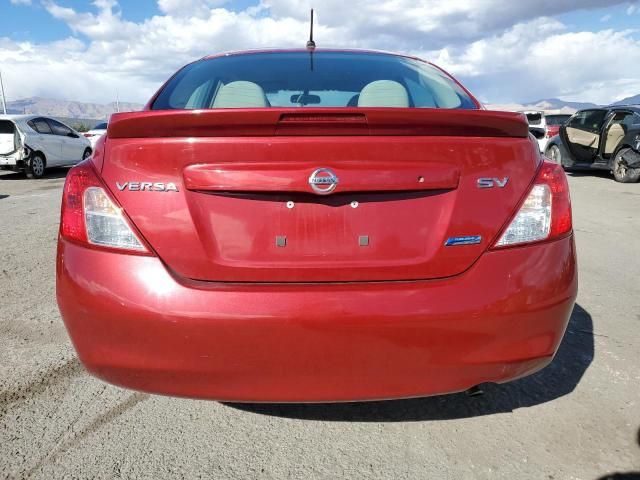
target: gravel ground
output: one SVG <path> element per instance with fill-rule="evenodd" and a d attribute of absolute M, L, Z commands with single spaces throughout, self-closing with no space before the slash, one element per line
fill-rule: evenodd
<path fill-rule="evenodd" d="M 580 294 L 568 331 L 555 362 L 538 374 L 506 385 L 487 387 L 483 397 L 469 398 L 462 394 L 411 400 L 339 405 L 236 405 L 153 396 L 113 387 L 89 376 L 78 363 L 55 304 L 54 263 L 59 206 L 65 170 L 53 170 L 44 180 L 32 181 L 10 172 L 0 172 L 0 433 L 0 478 L 394 478 L 472 478 L 599 479 L 618 472 L 620 479 L 640 478 L 640 211 L 640 185 L 619 185 L 606 175 L 570 176 L 580 268 Z"/>

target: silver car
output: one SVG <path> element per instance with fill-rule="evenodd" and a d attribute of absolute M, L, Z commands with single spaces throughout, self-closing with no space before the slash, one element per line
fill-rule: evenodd
<path fill-rule="evenodd" d="M 92 148 L 93 148 L 98 140 L 102 135 L 106 133 L 108 125 L 107 122 L 99 123 L 90 130 L 82 134 L 90 141 Z"/>
<path fill-rule="evenodd" d="M 73 165 L 91 156 L 92 148 L 89 140 L 68 126 L 57 120 L 48 117 L 35 115 L 0 115 L 0 168 L 18 171 L 24 171 L 29 178 L 42 178 L 47 167 Z"/>

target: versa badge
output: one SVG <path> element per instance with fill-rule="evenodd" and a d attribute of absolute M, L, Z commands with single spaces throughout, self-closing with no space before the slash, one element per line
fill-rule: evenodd
<path fill-rule="evenodd" d="M 145 191 L 168 192 L 172 191 L 177 192 L 179 191 L 177 186 L 173 183 L 166 183 L 158 182 L 154 183 L 150 182 L 123 182 L 125 183 L 116 182 L 117 189 L 121 191 L 127 190 L 132 191 Z"/>

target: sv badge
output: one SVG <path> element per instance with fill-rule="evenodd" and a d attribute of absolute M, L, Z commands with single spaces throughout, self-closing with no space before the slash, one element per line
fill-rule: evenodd
<path fill-rule="evenodd" d="M 507 185 L 509 178 L 505 176 L 503 179 L 493 178 L 478 178 L 477 183 L 478 188 L 491 188 L 496 187 L 503 188 Z"/>
<path fill-rule="evenodd" d="M 123 182 L 125 183 L 116 182 L 117 189 L 121 191 L 127 190 L 132 191 L 146 191 L 167 192 L 171 191 L 178 192 L 178 187 L 173 183 L 166 183 L 158 182 L 154 183 L 150 182 Z"/>

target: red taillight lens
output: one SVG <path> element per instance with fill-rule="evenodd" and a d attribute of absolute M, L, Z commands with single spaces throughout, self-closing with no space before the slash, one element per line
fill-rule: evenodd
<path fill-rule="evenodd" d="M 545 161 L 540 170 L 536 183 L 546 183 L 551 188 L 552 196 L 552 213 L 551 230 L 548 238 L 559 237 L 572 232 L 572 213 L 569 187 L 566 175 L 561 165 L 551 162 Z"/>
<path fill-rule="evenodd" d="M 62 237 L 71 240 L 93 247 L 113 249 L 130 253 L 144 254 L 149 255 L 151 250 L 140 240 L 140 235 L 135 232 L 118 203 L 111 196 L 95 172 L 90 159 L 72 168 L 67 176 L 63 192 L 61 215 L 60 233 Z"/>
<path fill-rule="evenodd" d="M 546 137 L 549 138 L 554 137 L 552 136 L 558 135 L 559 131 L 559 127 L 555 126 L 547 126 L 547 130 Z"/>
<path fill-rule="evenodd" d="M 89 161 L 84 161 L 69 171 L 64 185 L 62 201 L 60 233 L 65 238 L 85 243 L 88 243 L 84 215 L 83 201 L 84 193 L 88 187 L 93 187 L 102 186 Z"/>
<path fill-rule="evenodd" d="M 566 176 L 561 166 L 554 163 L 545 161 L 540 168 L 532 187 L 518 211 L 500 237 L 493 248 L 501 248 L 532 243 L 549 240 L 567 235 L 572 231 L 572 219 L 569 189 Z"/>
<path fill-rule="evenodd" d="M 83 136 L 89 138 L 93 136 L 94 136 L 94 134 L 84 133 Z"/>

